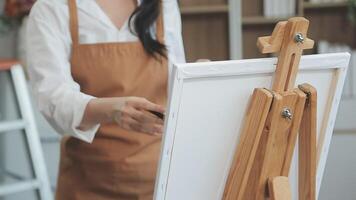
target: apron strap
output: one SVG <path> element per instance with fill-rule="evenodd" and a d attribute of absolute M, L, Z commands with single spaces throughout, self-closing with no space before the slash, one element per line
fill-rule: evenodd
<path fill-rule="evenodd" d="M 70 29 L 71 36 L 73 45 L 78 45 L 79 43 L 79 29 L 78 20 L 77 5 L 76 0 L 68 0 L 69 11 Z"/>
<path fill-rule="evenodd" d="M 156 27 L 156 34 L 157 40 L 163 44 L 164 44 L 164 15 L 163 17 L 164 13 L 163 4 L 162 0 L 160 2 L 160 8 L 161 6 L 160 13 L 160 14 L 157 20 Z"/>

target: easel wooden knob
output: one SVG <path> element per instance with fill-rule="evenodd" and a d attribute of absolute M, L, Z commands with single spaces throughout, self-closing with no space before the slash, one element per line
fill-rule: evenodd
<path fill-rule="evenodd" d="M 240 142 L 237 148 L 234 160 L 226 186 L 224 196 L 224 200 L 263 200 L 267 198 L 274 200 L 288 200 L 292 199 L 288 178 L 297 136 L 299 131 L 299 159 L 303 160 L 299 164 L 299 200 L 315 200 L 316 150 L 316 90 L 306 83 L 294 89 L 300 59 L 304 49 L 311 49 L 315 42 L 307 38 L 307 33 L 309 21 L 301 17 L 297 17 L 277 24 L 271 36 L 259 38 L 257 44 L 262 53 L 279 53 L 278 60 L 272 90 L 258 88 L 254 91 L 245 119 L 244 124 L 240 138 Z"/>

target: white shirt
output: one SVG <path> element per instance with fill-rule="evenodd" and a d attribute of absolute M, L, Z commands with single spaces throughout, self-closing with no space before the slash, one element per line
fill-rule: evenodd
<path fill-rule="evenodd" d="M 74 81 L 71 75 L 70 56 L 72 44 L 69 27 L 69 14 L 67 0 L 38 0 L 33 7 L 29 17 L 27 31 L 27 63 L 33 92 L 38 106 L 41 112 L 47 120 L 60 134 L 73 136 L 87 142 L 92 142 L 100 124 L 87 131 L 82 131 L 77 128 L 82 120 L 86 106 L 90 100 L 96 97 L 81 93 L 79 84 Z M 80 43 L 97 43 L 112 42 L 137 41 L 137 37 L 131 33 L 127 23 L 122 28 L 118 29 L 95 1 L 96 0 L 77 0 L 78 13 L 79 19 L 79 31 Z M 163 0 L 163 11 L 165 34 L 165 43 L 168 49 L 169 67 L 171 72 L 172 63 L 180 63 L 185 62 L 185 58 L 181 32 L 181 20 L 177 0 Z M 154 26 L 151 34 L 155 33 Z"/>

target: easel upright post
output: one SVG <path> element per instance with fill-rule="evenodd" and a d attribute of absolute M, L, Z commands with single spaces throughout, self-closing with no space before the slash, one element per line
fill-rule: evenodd
<path fill-rule="evenodd" d="M 305 18 L 297 17 L 284 22 L 278 23 L 272 35 L 273 36 L 260 37 L 257 44 L 262 53 L 279 53 L 277 66 L 273 84 L 272 91 L 265 90 L 265 96 L 273 96 L 273 102 L 268 98 L 256 98 L 256 91 L 260 91 L 263 89 L 256 89 L 251 101 L 248 113 L 245 120 L 241 135 L 239 146 L 238 146 L 225 190 L 224 197 L 225 200 L 262 200 L 268 197 L 275 200 L 284 200 L 291 199 L 288 177 L 296 141 L 298 136 L 298 130 L 302 127 L 302 133 L 299 138 L 301 141 L 299 146 L 304 149 L 299 151 L 299 158 L 305 159 L 300 164 L 300 178 L 304 183 L 300 183 L 299 195 L 301 200 L 315 200 L 315 177 L 316 173 L 315 156 L 316 141 L 315 137 L 316 133 L 316 91 L 309 85 L 304 85 L 299 88 L 294 88 L 300 60 L 303 50 L 313 48 L 314 42 L 306 37 L 309 23 Z M 267 113 L 261 111 L 261 106 L 257 107 L 255 102 L 265 106 L 263 110 L 269 108 Z M 262 113 L 255 116 L 250 113 Z M 253 122 L 258 124 L 250 126 Z"/>

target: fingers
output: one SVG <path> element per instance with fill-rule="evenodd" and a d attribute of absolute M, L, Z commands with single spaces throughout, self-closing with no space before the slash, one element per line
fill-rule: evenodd
<path fill-rule="evenodd" d="M 129 117 L 123 117 L 116 123 L 118 123 L 120 127 L 127 130 L 131 130 L 138 131 L 140 124 L 135 120 Z"/>
<path fill-rule="evenodd" d="M 145 133 L 152 135 L 162 135 L 163 131 L 164 120 L 155 115 L 150 112 L 153 111 L 164 114 L 162 113 L 166 112 L 164 107 L 153 103 L 143 98 L 133 97 L 128 97 L 125 102 L 122 106 L 117 112 L 114 117 L 115 121 L 117 122 L 119 126 L 127 130 Z"/>
<path fill-rule="evenodd" d="M 152 135 L 161 135 L 163 132 L 163 125 L 150 123 L 142 123 L 132 118 L 126 117 L 121 119 L 120 121 L 121 127 L 127 130 L 129 130 L 144 133 Z"/>
<path fill-rule="evenodd" d="M 162 113 L 162 114 L 165 113 L 165 108 L 163 106 L 155 104 L 151 102 L 144 98 L 137 98 L 133 97 L 128 103 L 132 106 L 138 109 L 140 109 L 150 111 L 154 111 Z"/>
<path fill-rule="evenodd" d="M 141 132 L 146 133 L 153 135 L 162 135 L 163 133 L 163 126 L 161 125 L 157 125 L 157 124 L 152 126 L 152 124 L 142 124 L 140 128 L 142 129 L 137 131 Z"/>
<path fill-rule="evenodd" d="M 138 110 L 137 110 L 133 108 L 129 108 L 131 117 L 141 123 L 152 123 L 160 125 L 163 125 L 164 123 L 164 121 L 156 116 L 146 111 Z"/>

